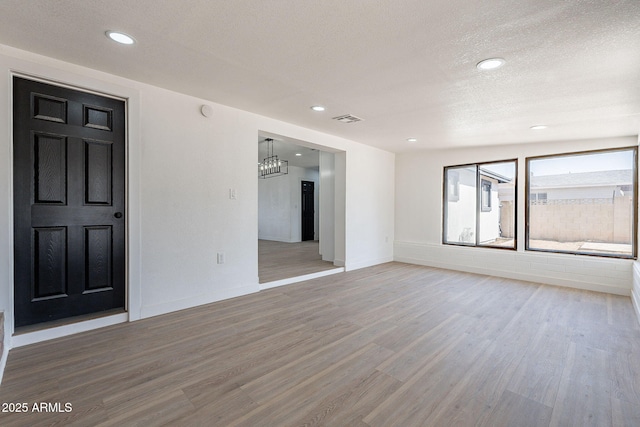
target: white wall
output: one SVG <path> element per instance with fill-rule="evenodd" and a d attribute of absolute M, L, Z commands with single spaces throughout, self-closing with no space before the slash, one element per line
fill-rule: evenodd
<path fill-rule="evenodd" d="M 394 227 L 389 225 L 389 221 L 393 222 L 394 214 L 394 168 L 393 161 L 394 155 L 390 153 L 381 156 L 374 152 L 365 152 L 357 153 L 347 152 L 346 182 L 350 183 L 357 180 L 361 183 L 359 187 L 348 186 L 345 199 L 346 207 L 347 238 L 346 243 L 347 270 L 364 267 L 392 260 L 394 235 Z M 371 223 L 380 224 L 376 227 L 370 227 Z M 366 247 L 370 248 L 366 253 L 362 250 Z"/>
<path fill-rule="evenodd" d="M 291 181 L 288 175 L 284 175 L 265 179 L 259 179 L 258 182 L 258 239 L 287 242 L 292 242 L 291 233 L 291 202 L 290 198 L 291 188 Z"/>
<path fill-rule="evenodd" d="M 354 201 L 344 205 L 345 211 L 336 206 L 336 256 L 342 255 L 345 266 L 350 269 L 392 260 L 392 245 L 385 243 L 384 236 L 394 237 L 393 183 L 394 155 L 362 144 L 181 94 L 0 45 L 0 100 L 0 164 L 0 311 L 5 311 L 7 336 L 13 332 L 12 168 L 11 145 L 11 72 L 15 71 L 128 98 L 128 254 L 129 318 L 133 320 L 194 306 L 259 290 L 257 266 L 258 214 L 258 181 L 255 168 L 258 131 L 267 131 L 320 145 L 336 151 L 344 169 L 335 175 L 337 200 Z M 199 106 L 206 103 L 213 107 L 212 117 L 208 119 L 199 114 Z M 226 253 L 226 264 L 216 265 L 217 252 Z M 236 200 L 229 199 L 229 189 L 235 189 Z"/>
<path fill-rule="evenodd" d="M 198 109 L 205 101 L 149 86 L 142 86 L 141 124 L 142 132 L 141 198 L 142 222 L 141 228 L 142 294 L 142 317 L 148 316 L 257 291 L 257 179 L 255 171 L 257 128 L 249 123 L 245 126 L 240 125 L 247 113 L 213 104 L 213 116 L 209 120 L 201 115 Z M 225 264 L 216 264 L 217 252 L 225 252 Z M 229 199 L 229 188 L 235 191 L 237 199 Z"/>
<path fill-rule="evenodd" d="M 633 267 L 633 285 L 631 293 L 631 298 L 633 306 L 635 310 L 638 321 L 640 324 L 640 262 L 636 261 Z"/>
<path fill-rule="evenodd" d="M 346 167 L 347 161 L 346 156 L 346 152 L 334 153 L 335 179 L 335 211 L 334 236 L 335 242 L 334 265 L 341 267 L 346 267 L 346 237 L 347 233 L 346 202 Z"/>
<path fill-rule="evenodd" d="M 319 175 L 320 183 L 318 212 L 319 210 L 319 250 L 323 260 L 333 262 L 335 258 L 335 207 L 336 203 L 335 198 L 335 163 L 334 154 L 320 151 L 319 154 Z"/>
<path fill-rule="evenodd" d="M 291 243 L 301 241 L 301 184 L 302 180 L 314 182 L 314 236 L 317 241 L 319 234 L 319 208 L 319 171 L 314 169 L 288 166 L 288 174 L 271 178 L 258 180 L 258 235 L 260 239 Z"/>
<path fill-rule="evenodd" d="M 525 157 L 607 148 L 633 146 L 638 144 L 638 138 L 634 137 L 571 141 L 489 147 L 442 150 L 419 153 L 409 153 L 396 156 L 395 196 L 396 200 L 395 211 L 396 236 L 394 258 L 400 261 L 553 284 L 625 295 L 630 295 L 633 261 L 629 260 L 524 251 Z M 468 163 L 497 161 L 518 158 L 517 251 L 445 245 L 441 244 L 443 167 Z"/>

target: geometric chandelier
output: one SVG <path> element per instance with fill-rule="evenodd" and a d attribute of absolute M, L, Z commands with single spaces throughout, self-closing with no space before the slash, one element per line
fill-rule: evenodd
<path fill-rule="evenodd" d="M 279 160 L 278 156 L 273 153 L 273 139 L 269 138 L 265 138 L 265 142 L 267 142 L 267 153 L 268 157 L 264 158 L 263 162 L 259 163 L 258 169 L 259 171 L 259 178 L 265 179 L 277 176 L 284 175 L 288 174 L 288 160 Z"/>

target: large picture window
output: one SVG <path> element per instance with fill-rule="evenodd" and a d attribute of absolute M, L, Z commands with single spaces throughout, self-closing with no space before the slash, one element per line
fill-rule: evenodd
<path fill-rule="evenodd" d="M 516 249 L 516 230 L 515 221 L 517 164 L 515 160 L 488 163 L 482 163 L 448 167 L 444 168 L 444 210 L 443 243 L 471 246 L 480 246 Z"/>
<path fill-rule="evenodd" d="M 637 178 L 637 147 L 531 158 L 527 158 L 526 233 L 526 249 L 531 250 L 632 258 L 636 258 Z"/>

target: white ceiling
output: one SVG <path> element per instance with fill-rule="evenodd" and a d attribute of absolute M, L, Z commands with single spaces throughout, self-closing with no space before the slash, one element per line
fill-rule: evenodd
<path fill-rule="evenodd" d="M 190 0 L 186 1 L 128 0 L 3 0 L 0 9 L 0 43 L 5 44 L 210 100 L 397 152 L 424 149 L 631 135 L 637 135 L 640 127 L 640 0 L 328 0 L 316 1 L 292 0 Z M 134 46 L 120 46 L 105 37 L 104 32 L 111 29 L 127 32 L 138 41 Z M 474 67 L 480 60 L 494 56 L 506 58 L 506 66 L 491 72 L 481 72 Z M 330 118 L 349 113 L 365 120 L 345 125 Z M 530 131 L 529 126 L 542 123 L 550 126 L 544 131 Z M 310 105 L 321 104 L 328 109 L 322 113 L 312 112 Z M 418 137 L 418 143 L 407 143 L 409 137 Z"/>

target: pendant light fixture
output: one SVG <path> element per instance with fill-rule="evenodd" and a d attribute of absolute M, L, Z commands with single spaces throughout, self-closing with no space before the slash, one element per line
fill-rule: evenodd
<path fill-rule="evenodd" d="M 265 157 L 258 167 L 259 174 L 259 178 L 264 179 L 288 174 L 288 160 L 280 160 L 277 155 L 274 154 L 273 149 L 273 138 L 266 138 L 265 141 L 267 144 L 267 157 Z"/>

